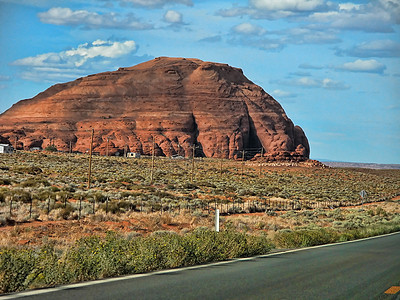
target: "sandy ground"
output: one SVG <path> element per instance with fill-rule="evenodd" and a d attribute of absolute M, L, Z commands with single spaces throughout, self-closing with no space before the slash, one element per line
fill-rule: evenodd
<path fill-rule="evenodd" d="M 177 215 L 173 216 L 167 213 L 162 214 L 158 213 L 145 214 L 135 213 L 130 213 L 119 217 L 112 215 L 98 214 L 87 217 L 80 220 L 46 220 L 47 216 L 43 216 L 42 220 L 23 222 L 19 222 L 0 227 L 0 246 L 6 246 L 25 245 L 38 246 L 47 242 L 52 241 L 59 246 L 63 246 L 71 244 L 78 239 L 84 237 L 94 235 L 105 236 L 108 231 L 114 231 L 126 236 L 145 235 L 158 230 L 165 230 L 179 232 L 184 232 L 200 226 L 206 226 L 212 228 L 214 223 L 213 216 L 205 217 L 194 217 L 188 214 Z M 245 222 L 253 224 L 258 222 L 257 226 L 268 233 L 268 226 L 264 226 L 259 222 L 264 222 L 275 225 L 277 229 L 287 224 L 283 224 L 280 216 L 286 212 L 278 212 L 277 216 L 268 216 L 264 213 L 236 214 L 222 217 L 225 222 L 242 222 L 246 228 L 252 227 Z M 381 202 L 366 204 L 362 206 L 342 208 L 345 209 L 352 209 L 356 208 L 373 209 L 380 207 L 388 212 L 395 213 L 400 213 L 400 202 Z M 400 196 L 392 199 L 396 201 L 400 201 Z M 296 219 L 289 222 L 295 223 Z"/>

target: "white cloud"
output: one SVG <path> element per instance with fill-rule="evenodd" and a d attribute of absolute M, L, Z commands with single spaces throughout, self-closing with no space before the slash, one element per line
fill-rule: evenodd
<path fill-rule="evenodd" d="M 339 10 L 346 11 L 359 10 L 361 7 L 361 5 L 352 3 L 339 3 L 338 6 L 339 6 Z"/>
<path fill-rule="evenodd" d="M 400 43 L 392 40 L 373 40 L 375 41 L 365 42 L 357 45 L 352 48 L 343 50 L 344 49 L 338 49 L 336 52 L 337 55 L 348 55 L 358 57 L 400 57 Z"/>
<path fill-rule="evenodd" d="M 399 24 L 400 22 L 400 0 L 378 0 L 379 5 L 383 8 L 382 9 L 386 11 L 391 17 L 393 22 L 397 24 Z"/>
<path fill-rule="evenodd" d="M 123 3 L 127 3 L 132 4 L 136 6 L 139 6 L 151 8 L 164 7 L 165 5 L 172 4 L 183 4 L 189 6 L 193 6 L 193 2 L 190 0 L 122 0 Z"/>
<path fill-rule="evenodd" d="M 357 4 L 349 2 L 341 3 L 336 3 L 332 1 L 318 0 L 250 0 L 248 6 L 240 6 L 232 5 L 231 8 L 218 10 L 217 14 L 224 17 L 248 16 L 254 19 L 267 19 L 272 20 L 293 17 L 301 18 L 302 21 L 311 23 L 314 29 L 318 29 L 322 32 L 327 29 L 332 30 L 354 30 L 368 32 L 394 32 L 392 25 L 400 23 L 400 0 L 374 0 L 364 4 Z"/>
<path fill-rule="evenodd" d="M 116 42 L 96 40 L 95 42 L 89 45 L 88 43 L 82 44 L 75 49 L 64 51 L 57 53 L 48 53 L 42 54 L 32 57 L 23 58 L 15 61 L 11 64 L 21 66 L 44 67 L 59 66 L 72 66 L 79 67 L 86 63 L 87 61 L 96 57 L 100 57 L 115 58 L 132 52 L 136 50 L 136 43 L 131 40 L 123 42 Z"/>
<path fill-rule="evenodd" d="M 350 30 L 355 30 L 369 32 L 393 32 L 393 24 L 400 24 L 400 0 L 376 0 L 363 4 L 358 4 L 348 3 L 338 4 L 336 8 L 332 5 L 330 10 L 321 12 L 315 12 L 309 16 L 308 21 L 315 22 L 321 24 L 325 24 L 327 28 L 332 28 Z"/>
<path fill-rule="evenodd" d="M 350 11 L 343 10 L 339 11 L 317 12 L 309 16 L 308 20 L 315 23 L 325 24 L 327 28 L 343 29 L 348 30 L 354 30 L 368 32 L 392 32 L 393 30 L 391 26 L 390 17 L 388 13 L 379 9 L 373 10 L 366 9 L 370 7 L 364 7 L 364 10 Z"/>
<path fill-rule="evenodd" d="M 0 81 L 7 81 L 11 79 L 10 76 L 4 75 L 0 75 Z"/>
<path fill-rule="evenodd" d="M 293 81 L 294 84 L 299 85 L 305 87 L 316 87 L 320 86 L 320 82 L 316 80 L 309 77 L 303 77 L 298 79 L 297 79 Z"/>
<path fill-rule="evenodd" d="M 347 85 L 342 82 L 330 79 L 331 78 L 324 78 L 321 82 L 321 87 L 325 89 L 340 90 L 347 89 L 350 87 Z"/>
<path fill-rule="evenodd" d="M 282 31 L 281 34 L 285 36 L 283 40 L 285 43 L 296 44 L 330 44 L 337 43 L 341 41 L 337 36 L 336 32 L 328 29 L 326 30 L 319 30 L 303 27 L 297 27 Z"/>
<path fill-rule="evenodd" d="M 270 82 L 272 83 L 290 86 L 297 86 L 305 88 L 319 88 L 333 90 L 343 90 L 348 89 L 351 87 L 350 86 L 341 81 L 338 81 L 328 78 L 321 79 L 309 77 L 303 77 L 299 78 L 282 80 L 274 80 Z"/>
<path fill-rule="evenodd" d="M 300 64 L 299 67 L 300 68 L 304 69 L 308 69 L 319 70 L 324 68 L 323 66 L 315 65 L 307 63 L 302 63 L 304 64 Z"/>
<path fill-rule="evenodd" d="M 164 15 L 164 21 L 168 23 L 175 24 L 182 24 L 182 14 L 176 11 L 172 10 L 168 10 Z"/>
<path fill-rule="evenodd" d="M 353 72 L 357 72 L 376 73 L 383 73 L 386 68 L 387 67 L 383 64 L 373 59 L 371 60 L 363 60 L 359 59 L 353 62 L 344 63 L 344 64 L 338 67 L 338 69 Z"/>
<path fill-rule="evenodd" d="M 47 11 L 38 14 L 40 21 L 44 23 L 57 25 L 78 26 L 83 26 L 87 28 L 115 28 L 126 29 L 141 30 L 152 29 L 153 25 L 148 23 L 142 22 L 133 15 L 129 14 L 123 17 L 115 13 L 99 14 L 96 12 L 90 12 L 86 10 L 71 10 L 70 8 L 54 7 Z"/>
<path fill-rule="evenodd" d="M 267 31 L 263 28 L 259 26 L 251 24 L 252 23 L 242 23 L 238 25 L 234 27 L 233 26 L 233 31 L 236 33 L 247 35 L 264 35 L 266 32 Z"/>
<path fill-rule="evenodd" d="M 242 7 L 233 5 L 233 7 L 228 9 L 221 9 L 216 13 L 224 17 L 231 17 L 247 15 L 255 19 L 268 19 L 272 20 L 289 17 L 307 14 L 318 11 L 326 10 L 329 5 L 323 0 L 250 0 L 248 6 Z"/>
<path fill-rule="evenodd" d="M 229 43 L 236 45 L 248 47 L 252 47 L 258 49 L 268 51 L 273 51 L 273 52 L 282 50 L 285 46 L 285 45 L 281 40 L 277 39 L 263 38 L 251 36 L 240 35 L 238 38 L 234 37 L 228 40 Z"/>
<path fill-rule="evenodd" d="M 102 57 L 113 58 L 121 56 L 136 50 L 136 44 L 133 40 L 122 42 L 109 42 L 105 46 L 106 42 L 99 44 L 99 40 L 97 40 L 95 45 L 89 46 L 89 48 L 87 44 L 80 45 L 77 49 L 74 49 L 63 52 L 67 57 L 76 58 L 79 60 L 75 61 L 75 66 L 81 66 L 89 59 L 100 56 Z"/>
<path fill-rule="evenodd" d="M 297 95 L 291 92 L 278 89 L 275 90 L 271 92 L 273 93 L 271 93 L 274 97 L 281 98 L 292 98 L 297 97 Z"/>
<path fill-rule="evenodd" d="M 85 43 L 66 51 L 45 53 L 30 57 L 19 59 L 13 62 L 12 65 L 23 67 L 22 77 L 29 80 L 39 80 L 42 78 L 46 80 L 63 79 L 70 79 L 79 77 L 90 72 L 89 70 L 96 70 L 102 67 L 107 67 L 115 60 L 126 56 L 135 52 L 138 49 L 136 43 L 132 40 L 121 42 L 97 40 L 92 43 Z"/>
<path fill-rule="evenodd" d="M 107 41 L 99 40 L 100 39 L 96 40 L 93 42 L 92 41 L 92 45 L 94 45 L 94 46 L 107 44 Z"/>
<path fill-rule="evenodd" d="M 321 31 L 303 27 L 290 28 L 278 31 L 268 32 L 263 28 L 249 23 L 243 23 L 232 28 L 233 37 L 229 40 L 232 44 L 255 48 L 270 51 L 279 51 L 291 44 L 297 45 L 312 44 L 330 44 L 337 43 L 341 41 L 336 35 L 336 33 L 330 30 Z"/>
<path fill-rule="evenodd" d="M 291 11 L 295 12 L 302 11 L 313 11 L 320 7 L 324 4 L 324 0 L 250 0 L 250 6 L 254 7 L 254 8 L 263 10 L 272 11 Z"/>
<path fill-rule="evenodd" d="M 233 8 L 223 9 L 219 9 L 221 10 L 217 11 L 217 15 L 219 15 L 223 17 L 234 17 L 246 15 L 254 15 L 255 11 L 254 9 L 251 9 L 247 7 L 231 7 Z"/>

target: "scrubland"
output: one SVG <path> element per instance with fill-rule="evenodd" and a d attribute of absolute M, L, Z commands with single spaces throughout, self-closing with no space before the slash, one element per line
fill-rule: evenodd
<path fill-rule="evenodd" d="M 153 169 L 151 158 L 135 159 L 93 156 L 91 187 L 88 190 L 88 155 L 20 152 L 16 154 L 0 156 L 0 291 L 4 293 L 26 289 L 189 265 L 233 258 L 267 253 L 273 248 L 293 248 L 347 240 L 400 230 L 400 170 L 338 169 L 285 164 L 269 164 L 250 161 L 245 162 L 197 158 L 193 161 L 189 159 L 156 158 Z M 214 213 L 217 208 L 221 211 L 221 233 L 214 232 Z M 359 192 L 365 190 L 368 196 L 362 201 Z"/>

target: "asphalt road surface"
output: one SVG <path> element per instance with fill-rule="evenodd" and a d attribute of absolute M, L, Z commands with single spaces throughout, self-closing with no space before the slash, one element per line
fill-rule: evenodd
<path fill-rule="evenodd" d="M 96 282 L 60 287 L 54 289 L 34 291 L 37 295 L 16 294 L 4 296 L 8 298 L 37 299 L 159 299 L 400 299 L 400 292 L 396 292 L 400 287 L 400 233 L 351 243 L 339 244 L 271 255 L 244 260 L 237 260 L 227 263 L 214 264 L 193 268 L 187 268 L 170 271 L 157 272 L 149 274 Z"/>

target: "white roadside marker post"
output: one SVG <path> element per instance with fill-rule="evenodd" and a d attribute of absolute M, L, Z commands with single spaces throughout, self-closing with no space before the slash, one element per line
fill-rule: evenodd
<path fill-rule="evenodd" d="M 218 232 L 219 232 L 219 209 L 216 209 L 215 212 L 215 231 Z"/>

